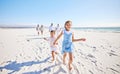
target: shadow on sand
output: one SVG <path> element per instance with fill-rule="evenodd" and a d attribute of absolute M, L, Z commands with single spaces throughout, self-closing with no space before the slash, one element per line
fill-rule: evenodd
<path fill-rule="evenodd" d="M 11 70 L 13 71 L 7 74 L 11 74 L 20 70 L 22 67 L 27 66 L 31 66 L 35 64 L 37 64 L 46 63 L 50 58 L 51 57 L 47 57 L 47 58 L 41 61 L 32 61 L 20 63 L 18 63 L 15 61 L 11 62 L 3 67 L 0 67 L 1 72 L 3 68 L 4 69 Z"/>
<path fill-rule="evenodd" d="M 53 67 L 57 66 L 61 64 L 55 64 L 50 66 L 49 66 L 43 69 L 44 70 L 30 72 L 22 73 L 25 74 L 40 74 L 46 72 L 50 73 L 52 68 L 55 68 Z"/>

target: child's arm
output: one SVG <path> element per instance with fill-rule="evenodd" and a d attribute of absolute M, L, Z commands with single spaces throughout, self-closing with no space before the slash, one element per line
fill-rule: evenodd
<path fill-rule="evenodd" d="M 80 41 L 85 41 L 86 39 L 85 38 L 75 39 L 74 38 L 74 34 L 72 34 L 72 40 L 73 42 Z"/>
<path fill-rule="evenodd" d="M 58 36 L 53 43 L 55 45 L 58 39 L 62 36 L 63 32 L 61 32 Z"/>

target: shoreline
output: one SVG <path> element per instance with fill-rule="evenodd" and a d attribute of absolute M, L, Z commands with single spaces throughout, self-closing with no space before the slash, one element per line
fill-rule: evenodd
<path fill-rule="evenodd" d="M 79 28 L 73 28 L 70 30 L 77 30 L 83 32 L 94 32 L 107 33 L 120 33 L 120 27 L 107 27 L 106 29 L 102 29 L 105 27 L 92 27 L 94 28 L 88 27 L 83 27 Z M 0 27 L 0 29 L 36 29 L 36 27 Z M 112 30 L 112 28 L 116 31 L 110 30 L 106 30 L 108 29 L 111 28 Z M 48 29 L 48 27 L 43 28 L 46 29 Z M 118 30 L 114 29 L 117 28 L 118 28 Z M 100 31 L 100 29 L 101 29 L 101 30 Z"/>

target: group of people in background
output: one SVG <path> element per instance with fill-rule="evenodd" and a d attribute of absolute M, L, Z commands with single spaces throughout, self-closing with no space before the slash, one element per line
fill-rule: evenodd
<path fill-rule="evenodd" d="M 45 38 L 43 39 L 49 41 L 50 45 L 51 52 L 52 56 L 52 61 L 56 60 L 55 57 L 57 53 L 57 51 L 59 48 L 58 49 L 58 44 L 59 42 L 58 41 L 61 37 L 63 34 L 63 41 L 61 47 L 62 45 L 62 49 L 63 59 L 62 57 L 63 61 L 63 64 L 66 65 L 66 59 L 67 53 L 69 55 L 68 68 L 70 71 L 72 68 L 73 57 L 73 53 L 74 47 L 73 42 L 80 41 L 84 41 L 87 39 L 83 38 L 75 39 L 74 37 L 74 33 L 71 31 L 72 21 L 68 21 L 70 20 L 66 21 L 64 25 L 64 29 L 62 31 L 61 28 L 60 29 L 59 24 L 57 24 L 57 27 L 53 27 L 53 23 L 52 22 L 49 28 L 50 36 L 49 38 Z M 41 34 L 43 34 L 43 25 L 41 25 L 40 30 L 42 31 Z M 38 24 L 37 29 L 39 26 Z"/>
<path fill-rule="evenodd" d="M 61 29 L 58 23 L 56 27 L 53 26 L 53 23 L 51 23 L 51 25 L 49 27 L 49 33 L 51 30 L 55 30 L 57 35 L 58 35 Z M 44 31 L 44 26 L 42 24 L 41 26 L 38 24 L 37 23 L 36 30 L 38 35 L 40 35 L 40 32 L 42 36 Z"/>
<path fill-rule="evenodd" d="M 38 23 L 36 29 L 38 35 L 39 35 L 41 31 L 41 35 L 43 35 L 44 28 L 42 24 L 41 27 Z"/>

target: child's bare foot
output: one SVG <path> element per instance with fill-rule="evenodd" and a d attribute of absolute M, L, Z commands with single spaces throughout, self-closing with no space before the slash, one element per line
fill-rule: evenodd
<path fill-rule="evenodd" d="M 53 62 L 54 60 L 55 59 L 50 60 Z"/>
<path fill-rule="evenodd" d="M 63 64 L 66 65 L 65 60 L 63 60 Z"/>
<path fill-rule="evenodd" d="M 70 63 L 68 65 L 69 71 L 71 71 L 72 67 Z"/>
<path fill-rule="evenodd" d="M 73 70 L 72 69 L 71 65 L 70 67 L 69 65 L 69 71 Z"/>

